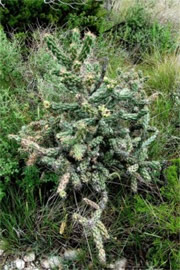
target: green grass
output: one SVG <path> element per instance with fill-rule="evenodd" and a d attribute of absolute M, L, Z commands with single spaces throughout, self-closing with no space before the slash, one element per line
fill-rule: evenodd
<path fill-rule="evenodd" d="M 147 57 L 144 62 L 140 68 L 150 77 L 146 85 L 147 93 L 150 95 L 157 93 L 157 97 L 152 104 L 151 108 L 152 114 L 152 124 L 156 126 L 159 130 L 159 135 L 151 150 L 152 156 L 158 159 L 166 159 L 176 157 L 179 155 L 178 144 L 177 138 L 179 133 L 179 102 L 178 104 L 179 97 L 177 98 L 178 94 L 178 90 L 180 85 L 180 66 L 178 62 L 178 58 L 174 55 L 160 56 L 162 55 L 155 55 Z"/>
<path fill-rule="evenodd" d="M 63 211 L 62 204 L 57 196 L 49 196 L 49 198 L 44 198 L 44 195 L 42 193 L 42 187 L 38 189 L 34 190 L 30 190 L 30 188 L 28 192 L 23 192 L 22 189 L 15 190 L 12 185 L 9 189 L 7 196 L 3 200 L 1 207 L 0 222 L 0 226 L 2 230 L 2 239 L 5 243 L 5 247 L 9 253 L 19 252 L 20 253 L 28 247 L 30 250 L 34 250 L 38 255 L 45 254 L 49 252 L 53 252 L 57 249 L 58 250 L 61 246 L 62 237 L 59 233 L 59 227 L 64 214 Z"/>
<path fill-rule="evenodd" d="M 179 210 L 179 182 L 178 178 L 179 174 L 179 160 L 175 160 L 170 167 L 165 170 L 166 184 L 160 188 L 154 184 L 152 187 L 151 192 L 140 192 L 142 195 L 131 196 L 133 195 L 127 193 L 125 187 L 121 186 L 116 182 L 114 184 L 114 189 L 110 191 L 111 201 L 109 207 L 106 211 L 104 218 L 110 228 L 110 233 L 113 239 L 113 243 L 109 244 L 110 253 L 120 257 L 120 258 L 124 257 L 128 259 L 130 268 L 132 267 L 131 263 L 137 267 L 153 267 L 152 269 L 159 268 L 177 270 L 179 263 L 179 243 L 178 239 L 179 229 L 179 224 L 180 220 L 177 214 Z M 118 185 L 118 192 L 114 192 L 117 190 L 116 185 Z"/>

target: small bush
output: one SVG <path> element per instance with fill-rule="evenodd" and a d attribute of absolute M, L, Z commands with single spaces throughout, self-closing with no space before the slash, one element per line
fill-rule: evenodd
<path fill-rule="evenodd" d="M 18 43 L 14 40 L 10 43 L 1 27 L 0 32 L 0 61 L 3 65 L 0 65 L 0 108 L 1 106 L 0 115 L 1 122 L 0 129 L 0 153 L 1 151 L 0 160 L 0 201 L 7 193 L 10 185 L 16 182 L 18 178 L 18 173 L 21 173 L 20 159 L 17 155 L 17 144 L 13 142 L 8 140 L 8 134 L 11 133 L 17 132 L 22 125 L 33 119 L 33 106 L 31 107 L 32 111 L 30 114 L 29 112 L 30 106 L 29 102 L 30 98 L 25 90 L 26 84 L 25 75 L 24 77 L 25 70 L 25 66 L 22 59 Z M 31 97 L 31 103 L 33 100 Z"/>
<path fill-rule="evenodd" d="M 57 2 L 53 5 L 45 4 L 43 0 L 21 0 L 23 1 L 15 0 L 8 0 L 10 1 L 5 1 L 4 5 L 5 7 L 0 6 L 0 11 L 1 23 L 5 30 L 14 29 L 18 32 L 22 32 L 28 30 L 31 25 L 35 27 L 40 26 L 46 27 L 51 24 L 61 26 L 67 23 L 70 18 L 69 25 L 76 24 L 72 26 L 74 27 L 81 22 L 82 27 L 92 27 L 91 31 L 92 30 L 98 31 L 99 24 L 98 22 L 102 19 L 95 15 L 99 12 L 101 1 L 95 1 L 89 0 L 84 3 L 80 0 L 74 1 L 75 5 L 68 4 L 72 1 Z M 76 17 L 77 21 L 74 20 Z"/>
<path fill-rule="evenodd" d="M 17 87 L 20 85 L 22 85 L 21 82 L 23 79 L 23 71 L 24 71 L 21 54 L 20 52 L 20 48 L 15 40 L 11 42 L 7 39 L 6 35 L 2 29 L 2 27 L 0 27 L 0 63 L 1 61 L 0 70 L 0 81 L 3 86 L 11 86 L 12 88 Z"/>
<path fill-rule="evenodd" d="M 1 151 L 0 161 L 0 201 L 6 193 L 9 185 L 13 178 L 15 179 L 17 174 L 19 170 L 19 166 L 17 156 L 17 144 L 13 142 L 9 142 L 8 137 L 7 137 L 9 133 L 17 131 L 24 122 L 25 118 L 22 113 L 19 107 L 20 105 L 13 94 L 10 92 L 10 89 L 4 88 L 1 85 L 0 90 L 0 105 L 1 109 L 0 114 L 1 121 L 0 132 L 0 153 Z"/>
<path fill-rule="evenodd" d="M 152 21 L 150 15 L 146 9 L 142 6 L 137 4 L 127 10 L 125 18 L 112 28 L 113 34 L 115 32 L 116 40 L 128 50 L 135 61 L 141 60 L 144 54 L 148 53 L 150 54 L 157 50 L 161 53 L 173 51 L 176 47 L 176 43 L 173 37 L 170 25 L 162 25 L 156 21 Z"/>

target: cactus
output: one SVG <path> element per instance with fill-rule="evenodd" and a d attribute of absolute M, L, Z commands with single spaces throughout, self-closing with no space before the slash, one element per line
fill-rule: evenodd
<path fill-rule="evenodd" d="M 106 206 L 108 198 L 107 187 L 110 178 L 120 174 L 119 178 L 129 181 L 133 192 L 137 192 L 140 183 L 146 184 L 157 179 L 157 173 L 160 169 L 160 162 L 148 160 L 148 148 L 157 135 L 157 130 L 150 126 L 149 101 L 143 88 L 144 78 L 141 72 L 132 71 L 124 72 L 118 69 L 116 81 L 105 77 L 105 72 L 93 55 L 93 47 L 95 43 L 95 36 L 88 32 L 82 41 L 78 29 L 72 31 L 70 46 L 58 46 L 52 35 L 47 35 L 45 39 L 49 52 L 57 63 L 57 68 L 42 76 L 41 80 L 51 82 L 54 93 L 59 89 L 60 95 L 59 99 L 54 95 L 55 99 L 47 100 L 45 91 L 41 93 L 43 105 L 47 112 L 43 119 L 22 127 L 18 135 L 9 135 L 21 145 L 21 149 L 29 154 L 27 165 L 38 164 L 44 164 L 59 175 L 59 183 L 57 191 L 61 198 L 67 198 L 71 187 L 78 191 L 90 184 L 92 190 L 100 200 L 92 201 L 85 197 L 83 201 L 92 208 L 92 216 L 83 217 L 77 212 L 73 214 L 73 219 L 80 224 L 94 239 L 101 263 L 106 264 L 106 255 L 103 243 L 109 236 L 107 230 L 101 220 L 102 213 Z"/>

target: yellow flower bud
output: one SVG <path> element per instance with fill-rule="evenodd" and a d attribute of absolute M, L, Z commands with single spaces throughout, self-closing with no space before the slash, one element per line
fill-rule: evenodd
<path fill-rule="evenodd" d="M 101 105 L 103 106 L 99 106 L 98 108 L 101 113 L 102 116 L 105 117 L 109 117 L 111 114 L 110 110 L 105 107 L 105 105 Z"/>
<path fill-rule="evenodd" d="M 59 193 L 59 195 L 61 198 L 65 198 L 66 196 L 66 192 L 63 190 L 62 189 Z"/>
<path fill-rule="evenodd" d="M 46 100 L 45 101 L 44 99 L 43 104 L 46 109 L 50 108 L 50 102 Z"/>

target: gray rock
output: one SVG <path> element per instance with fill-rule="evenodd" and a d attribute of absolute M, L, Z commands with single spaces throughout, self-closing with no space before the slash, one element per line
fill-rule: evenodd
<path fill-rule="evenodd" d="M 56 267 L 60 267 L 61 265 L 61 261 L 62 261 L 60 256 L 51 256 L 47 258 L 42 260 L 41 262 L 41 266 L 46 269 L 52 269 Z"/>
<path fill-rule="evenodd" d="M 51 268 L 53 268 L 61 266 L 61 261 L 62 261 L 60 256 L 52 256 L 48 258 L 49 263 Z"/>
<path fill-rule="evenodd" d="M 114 269 L 117 270 L 125 270 L 127 262 L 127 259 L 126 258 L 122 258 L 122 259 L 116 261 L 115 264 Z"/>
<path fill-rule="evenodd" d="M 70 250 L 66 250 L 64 253 L 64 259 L 69 260 L 76 260 L 78 256 L 80 253 L 80 249 L 68 249 Z"/>
<path fill-rule="evenodd" d="M 48 259 L 43 259 L 41 262 L 41 266 L 46 269 L 49 269 L 50 268 L 50 264 Z"/>
<path fill-rule="evenodd" d="M 10 265 L 5 265 L 3 268 L 3 270 L 11 270 L 12 269 Z"/>
<path fill-rule="evenodd" d="M 31 253 L 26 254 L 23 259 L 25 262 L 33 262 L 35 260 L 35 256 L 34 252 L 29 252 Z"/>
<path fill-rule="evenodd" d="M 127 259 L 125 258 L 123 258 L 118 260 L 114 263 L 112 263 L 107 266 L 109 268 L 107 269 L 120 270 L 125 270 L 126 269 Z"/>
<path fill-rule="evenodd" d="M 25 267 L 25 262 L 21 259 L 16 259 L 14 262 L 15 267 L 19 270 L 26 268 Z"/>
<path fill-rule="evenodd" d="M 0 256 L 2 256 L 4 252 L 4 250 L 2 249 L 0 249 Z"/>

